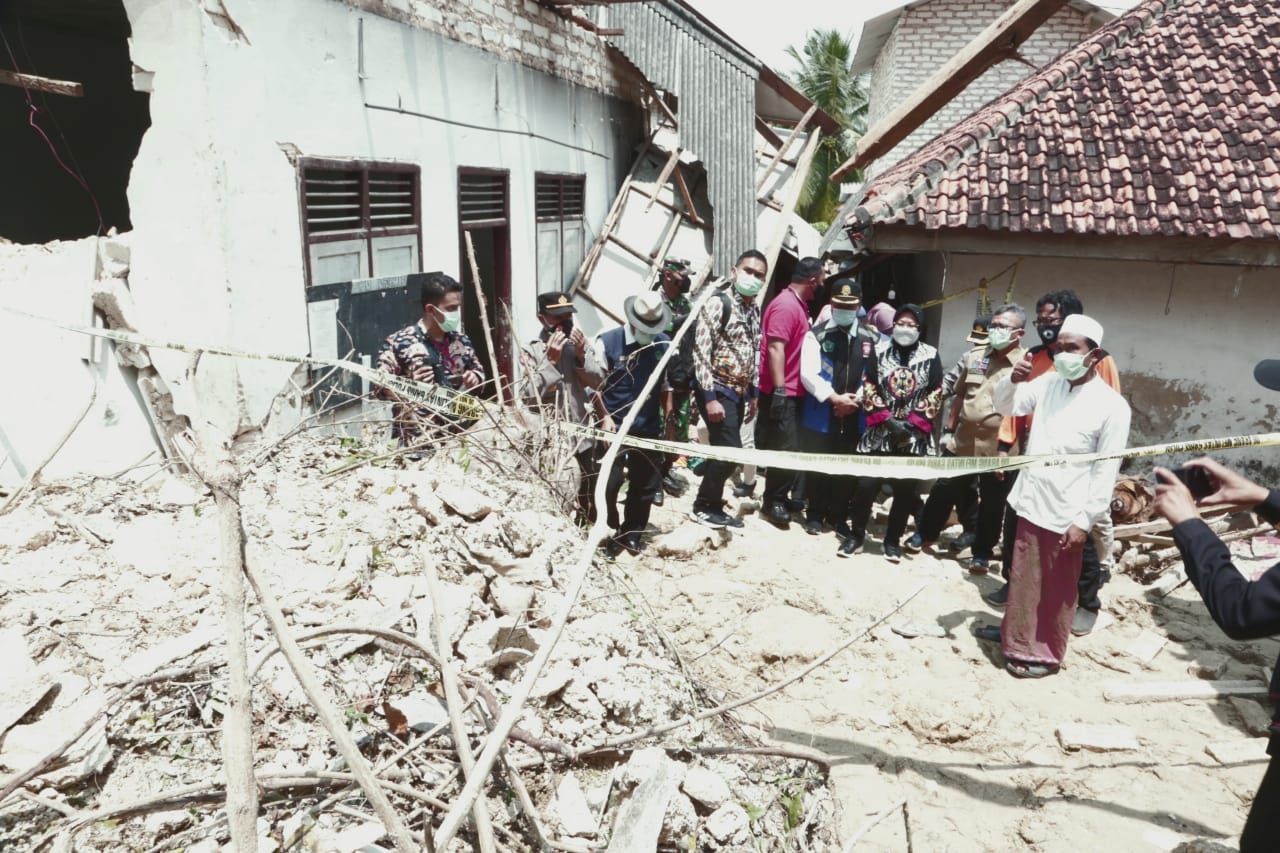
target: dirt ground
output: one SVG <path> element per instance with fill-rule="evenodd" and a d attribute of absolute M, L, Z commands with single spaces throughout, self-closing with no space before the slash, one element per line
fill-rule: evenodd
<path fill-rule="evenodd" d="M 1125 704 L 1103 698 L 1108 684 L 1196 680 L 1188 668 L 1198 664 L 1224 671 L 1222 678 L 1265 682 L 1264 671 L 1275 659 L 1277 642 L 1232 642 L 1214 625 L 1190 584 L 1162 598 L 1127 577 L 1117 576 L 1103 588 L 1104 614 L 1092 635 L 1073 639 L 1061 674 L 1038 681 L 1017 680 L 1005 672 L 999 652 L 971 635 L 975 624 L 997 624 L 1001 614 L 984 603 L 979 593 L 997 588 L 998 577 L 970 575 L 946 550 L 889 563 L 880 555 L 881 526 L 873 523 L 865 550 L 850 559 L 837 559 L 835 534 L 808 535 L 796 523 L 784 533 L 755 516 L 753 501 L 734 501 L 746 522 L 720 550 L 702 552 L 689 562 L 639 556 L 624 563 L 632 579 L 652 603 L 695 678 L 703 679 L 717 698 L 752 693 L 831 650 L 924 584 L 923 591 L 880 627 L 798 683 L 743 710 L 776 744 L 807 746 L 829 754 L 842 838 L 848 838 L 880 811 L 906 799 L 907 820 L 898 809 L 860 839 L 857 851 L 1168 850 L 1199 839 L 1198 849 L 1233 849 L 1265 765 L 1265 728 L 1270 712 L 1259 699 L 1165 701 Z M 1136 736 L 1138 748 L 1106 752 L 1062 749 L 1055 732 L 1065 724 L 1125 726 Z M 1206 752 L 1207 745 L 1251 740 L 1257 758 L 1224 767 Z M 654 526 L 662 529 L 687 523 L 688 496 L 654 511 Z M 1169 640 L 1147 665 L 1125 650 L 1145 631 Z M 892 627 L 941 625 L 947 636 L 904 639 Z"/>

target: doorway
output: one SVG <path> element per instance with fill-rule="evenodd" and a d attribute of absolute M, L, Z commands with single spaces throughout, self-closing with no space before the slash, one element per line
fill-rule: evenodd
<path fill-rule="evenodd" d="M 459 278 L 464 287 L 463 325 L 487 374 L 492 371 L 489 347 L 484 335 L 485 318 L 492 332 L 502 384 L 509 386 L 514 375 L 511 316 L 509 171 L 460 167 L 458 176 Z M 467 248 L 468 235 L 473 246 L 477 271 L 487 307 L 487 315 L 483 320 Z M 494 393 L 490 384 L 489 396 Z"/>

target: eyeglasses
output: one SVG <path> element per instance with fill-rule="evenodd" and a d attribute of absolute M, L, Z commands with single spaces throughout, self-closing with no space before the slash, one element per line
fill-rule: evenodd
<path fill-rule="evenodd" d="M 1001 329 L 1009 331 L 1017 331 L 1022 329 L 1024 327 L 1018 326 L 1014 326 L 996 323 L 992 323 L 987 327 L 990 329 Z"/>

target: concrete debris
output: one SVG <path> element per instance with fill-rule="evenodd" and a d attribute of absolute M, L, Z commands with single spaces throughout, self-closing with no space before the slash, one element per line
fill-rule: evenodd
<path fill-rule="evenodd" d="M 636 751 L 623 769 L 620 783 L 631 789 L 617 812 L 607 853 L 651 853 L 657 846 L 668 804 L 680 781 L 677 767 L 661 748 L 653 747 Z"/>
<path fill-rule="evenodd" d="M 43 510 L 37 507 L 22 506 L 8 514 L 0 526 L 0 554 L 6 550 L 23 551 L 35 551 L 53 542 L 58 535 L 56 520 Z"/>
<path fill-rule="evenodd" d="M 728 529 L 713 529 L 691 522 L 678 527 L 667 534 L 655 538 L 652 544 L 653 551 L 659 556 L 682 560 L 689 560 L 702 551 L 718 549 L 728 543 L 733 535 Z"/>
<path fill-rule="evenodd" d="M 725 843 L 735 839 L 740 833 L 744 833 L 750 822 L 749 816 L 744 808 L 737 803 L 726 803 L 710 815 L 706 821 L 706 829 L 718 842 Z"/>
<path fill-rule="evenodd" d="M 435 494 L 449 510 L 469 521 L 479 521 L 498 509 L 492 500 L 480 492 L 466 486 L 454 483 L 442 483 L 437 486 Z"/>
<path fill-rule="evenodd" d="M 1108 752 L 1138 750 L 1141 746 L 1134 731 L 1127 726 L 1115 725 L 1065 724 L 1058 727 L 1056 735 L 1061 748 L 1069 752 L 1083 749 L 1096 752 Z"/>
<path fill-rule="evenodd" d="M 1135 658 L 1145 665 L 1149 665 L 1168 642 L 1168 638 L 1150 631 L 1143 631 L 1125 648 L 1125 653 Z"/>
<path fill-rule="evenodd" d="M 672 796 L 668 804 L 659 836 L 659 843 L 664 848 L 672 848 L 680 850 L 689 850 L 696 849 L 697 832 L 700 820 L 695 804 L 689 797 L 677 791 Z"/>
<path fill-rule="evenodd" d="M 22 632 L 15 628 L 0 629 L 0 659 L 5 662 L 5 676 L 0 685 L 0 734 L 6 731 L 40 703 L 58 685 L 49 673 L 39 668 L 31 657 Z"/>
<path fill-rule="evenodd" d="M 387 714 L 389 724 L 397 712 L 403 720 L 403 724 L 407 729 L 419 732 L 426 732 L 448 723 L 447 707 L 443 701 L 430 693 L 420 691 L 409 695 L 390 698 L 384 703 L 384 710 Z"/>
<path fill-rule="evenodd" d="M 571 772 L 564 775 L 557 786 L 554 804 L 555 814 L 561 828 L 566 835 L 580 837 L 595 836 L 597 829 L 597 822 L 575 775 Z"/>
<path fill-rule="evenodd" d="M 717 809 L 730 799 L 731 793 L 729 786 L 721 776 L 713 771 L 701 766 L 689 767 L 681 786 L 682 791 L 692 799 L 709 810 Z"/>
<path fill-rule="evenodd" d="M 1227 702 L 1239 719 L 1244 730 L 1249 734 L 1256 736 L 1269 736 L 1272 720 L 1272 713 L 1269 706 L 1265 706 L 1257 700 L 1237 697 L 1230 697 Z"/>
<path fill-rule="evenodd" d="M 217 619 L 208 619 L 207 623 L 188 633 L 167 639 L 132 655 L 106 676 L 105 682 L 110 685 L 124 685 L 134 679 L 148 675 L 175 661 L 192 656 L 223 636 L 221 626 L 213 624 Z"/>
<path fill-rule="evenodd" d="M 1197 658 L 1188 665 L 1188 673 L 1194 677 L 1207 680 L 1218 680 L 1224 677 L 1230 665 L 1230 660 L 1226 655 L 1208 654 Z"/>
<path fill-rule="evenodd" d="M 489 592 L 495 608 L 499 614 L 521 620 L 527 617 L 532 607 L 536 594 L 534 589 L 528 586 L 513 582 L 505 577 L 497 577 L 489 585 Z"/>
<path fill-rule="evenodd" d="M 1251 739 L 1212 743 L 1205 746 L 1205 752 L 1221 764 L 1225 765 L 1268 761 L 1267 749 L 1270 739 L 1266 737 L 1260 737 Z"/>
<path fill-rule="evenodd" d="M 523 510 L 512 513 L 503 514 L 502 529 L 511 553 L 518 557 L 528 557 L 549 532 L 553 532 L 561 526 L 561 522 L 550 514 L 529 510 Z"/>

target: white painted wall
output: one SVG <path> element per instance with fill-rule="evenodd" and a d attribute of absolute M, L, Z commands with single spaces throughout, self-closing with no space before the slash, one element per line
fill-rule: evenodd
<path fill-rule="evenodd" d="M 1252 370 L 1259 359 L 1280 357 L 1280 338 L 1275 331 L 1280 302 L 1280 270 L 1206 265 L 1185 265 L 1027 257 L 1019 269 L 1014 297 L 1033 317 L 1035 301 L 1047 291 L 1070 288 L 1080 296 L 1086 313 L 1098 320 L 1106 331 L 1103 345 L 1117 360 L 1123 393 L 1133 407 L 1131 446 L 1274 431 L 1280 421 L 1280 394 L 1263 389 L 1253 381 Z M 952 363 L 962 353 L 973 316 L 973 296 L 965 295 L 943 305 L 939 345 L 945 363 Z M 1007 256 L 953 254 L 948 258 L 947 291 L 952 292 L 977 284 L 981 277 L 994 275 L 1015 259 Z M 1274 449 L 1227 451 L 1220 458 L 1275 475 L 1280 468 L 1280 457 Z M 994 302 L 1004 296 L 1005 280 L 990 289 Z"/>

